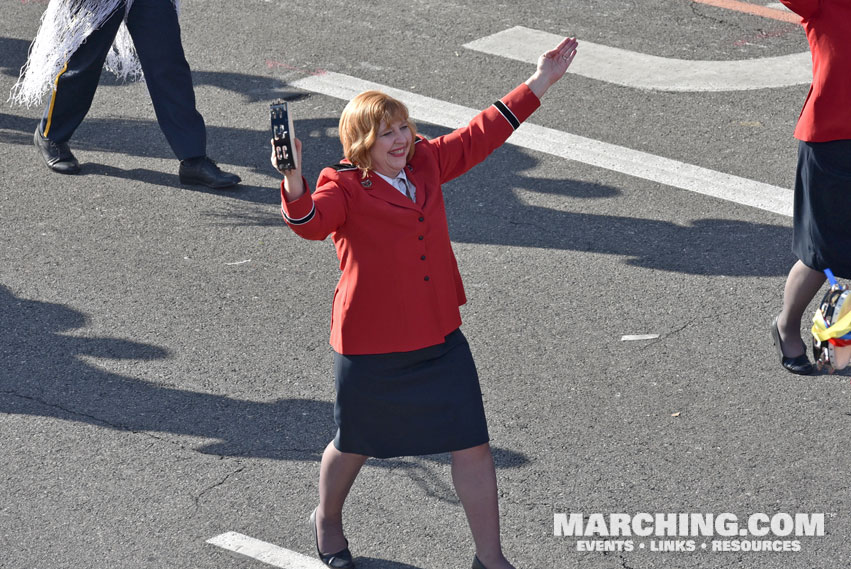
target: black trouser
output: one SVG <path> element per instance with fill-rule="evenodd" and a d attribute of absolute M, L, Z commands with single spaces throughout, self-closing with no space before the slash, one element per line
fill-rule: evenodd
<path fill-rule="evenodd" d="M 204 120 L 196 108 L 190 68 L 185 58 L 181 42 L 178 18 L 172 0 L 135 0 L 127 17 L 127 26 L 137 51 L 159 125 L 177 158 L 182 160 L 206 155 L 206 132 Z M 70 58 L 56 80 L 56 86 L 39 127 L 44 136 L 58 143 L 67 142 L 86 115 L 91 105 L 105 60 L 126 11 L 122 5 L 101 27 L 92 33 Z"/>

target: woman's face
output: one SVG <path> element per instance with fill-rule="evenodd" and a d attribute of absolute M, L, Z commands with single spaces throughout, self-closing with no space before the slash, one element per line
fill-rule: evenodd
<path fill-rule="evenodd" d="M 370 150 L 373 170 L 391 178 L 396 177 L 406 164 L 408 152 L 413 140 L 411 131 L 406 121 L 396 121 L 388 125 L 382 120 L 375 141 Z"/>

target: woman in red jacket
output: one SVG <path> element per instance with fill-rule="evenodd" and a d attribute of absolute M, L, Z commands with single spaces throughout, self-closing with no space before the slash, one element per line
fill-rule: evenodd
<path fill-rule="evenodd" d="M 355 567 L 342 528 L 342 504 L 367 457 L 383 458 L 451 452 L 453 482 L 466 514 L 476 546 L 473 568 L 511 569 L 500 546 L 496 478 L 477 373 L 468 344 L 461 331 L 459 306 L 467 301 L 450 241 L 441 185 L 471 169 L 499 147 L 540 104 L 539 98 L 564 75 L 576 52 L 577 42 L 570 37 L 540 57 L 534 75 L 476 117 L 467 126 L 431 141 L 418 136 L 404 104 L 378 91 L 363 92 L 348 103 L 340 118 L 340 136 L 346 160 L 321 172 L 315 193 L 310 193 L 301 172 L 301 141 L 295 140 L 298 168 L 282 171 L 282 213 L 289 226 L 303 238 L 321 240 L 332 235 L 342 271 L 332 305 L 331 341 L 335 358 L 337 436 L 324 451 L 320 467 L 319 504 L 310 517 L 319 556 L 328 567 L 349 568 Z M 276 150 L 273 144 L 272 164 L 276 166 Z"/>
<path fill-rule="evenodd" d="M 838 276 L 851 278 L 851 71 L 851 0 L 781 0 L 786 6 L 801 16 L 813 57 L 813 81 L 794 133 L 799 142 L 798 162 L 794 196 L 793 251 L 799 260 L 793 266 L 786 281 L 782 311 L 772 324 L 771 335 L 783 367 L 794 374 L 811 374 L 813 367 L 806 354 L 806 347 L 801 339 L 800 330 L 803 313 L 825 281 L 824 269 L 829 268 Z"/>

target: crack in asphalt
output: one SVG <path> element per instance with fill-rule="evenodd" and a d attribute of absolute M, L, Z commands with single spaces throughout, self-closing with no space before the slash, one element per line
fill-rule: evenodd
<path fill-rule="evenodd" d="M 240 473 L 247 468 L 238 461 L 239 467 L 225 475 L 221 480 L 202 489 L 198 494 L 193 497 L 196 512 L 200 509 L 202 500 L 206 494 L 226 484 L 230 478 Z"/>

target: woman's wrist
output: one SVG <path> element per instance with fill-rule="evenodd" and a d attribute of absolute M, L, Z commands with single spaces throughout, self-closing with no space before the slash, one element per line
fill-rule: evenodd
<path fill-rule="evenodd" d="M 545 78 L 539 71 L 537 71 L 524 82 L 536 96 L 540 99 L 542 98 L 552 84 L 552 83 Z"/>
<path fill-rule="evenodd" d="M 299 199 L 305 193 L 303 180 L 301 174 L 285 174 L 284 183 L 284 193 L 287 201 L 290 202 Z"/>

